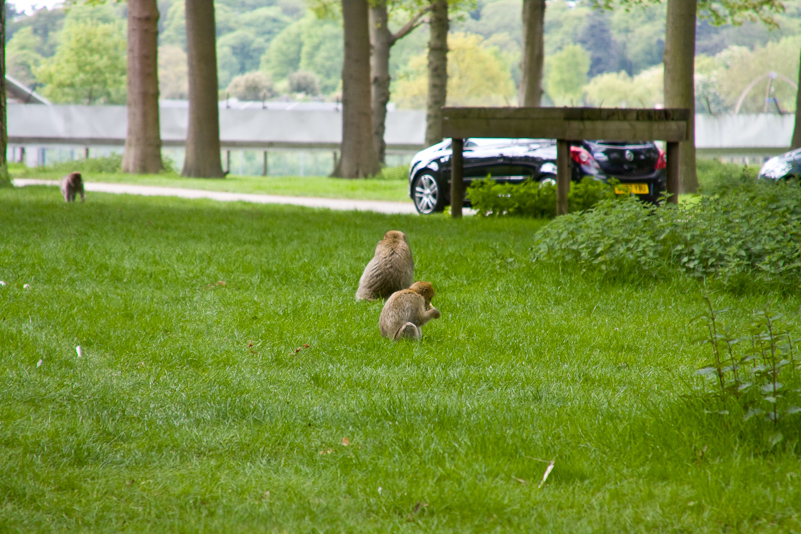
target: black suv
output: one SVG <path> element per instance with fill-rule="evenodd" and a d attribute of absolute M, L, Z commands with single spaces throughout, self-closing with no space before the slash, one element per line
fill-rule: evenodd
<path fill-rule="evenodd" d="M 586 175 L 605 182 L 611 178 L 617 179 L 616 192 L 635 195 L 645 201 L 656 203 L 665 188 L 665 154 L 652 142 L 627 143 L 606 141 L 583 141 L 570 144 L 572 180 L 579 181 Z M 470 138 L 464 142 L 464 180 L 466 188 L 472 181 L 489 177 L 500 182 L 517 183 L 530 179 L 544 183 L 556 183 L 556 141 L 547 139 L 502 139 Z M 409 174 L 409 193 L 421 215 L 442 211 L 450 202 L 451 140 L 447 139 L 417 153 L 411 162 Z"/>

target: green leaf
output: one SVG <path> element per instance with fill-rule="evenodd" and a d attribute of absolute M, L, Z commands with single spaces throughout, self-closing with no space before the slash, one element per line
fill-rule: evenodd
<path fill-rule="evenodd" d="M 759 408 L 753 407 L 752 408 L 748 410 L 748 412 L 744 415 L 743 420 L 746 421 L 755 416 L 757 416 L 761 415 L 765 413 L 765 411 Z"/>
<path fill-rule="evenodd" d="M 718 370 L 714 367 L 706 367 L 699 370 L 694 374 L 699 375 L 707 375 L 713 373 L 714 373 Z"/>

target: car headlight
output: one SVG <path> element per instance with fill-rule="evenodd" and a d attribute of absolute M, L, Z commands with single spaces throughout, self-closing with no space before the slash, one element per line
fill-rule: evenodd
<path fill-rule="evenodd" d="M 791 170 L 792 166 L 790 162 L 777 158 L 771 158 L 764 164 L 759 173 L 759 178 L 767 178 L 775 180 L 779 179 L 786 175 Z"/>

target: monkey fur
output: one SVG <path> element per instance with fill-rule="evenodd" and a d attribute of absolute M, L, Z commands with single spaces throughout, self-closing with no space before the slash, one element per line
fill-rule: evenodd
<path fill-rule="evenodd" d="M 378 298 L 386 299 L 395 292 L 410 287 L 414 279 L 414 261 L 404 233 L 398 231 L 390 230 L 385 234 L 383 239 L 377 244 L 374 256 L 367 265 L 361 277 L 356 295 L 356 300 L 374 300 Z"/>
<path fill-rule="evenodd" d="M 63 177 L 60 184 L 61 192 L 64 197 L 66 202 L 74 202 L 78 193 L 81 198 L 81 202 L 85 202 L 85 194 L 83 181 L 80 173 L 74 172 Z"/>
<path fill-rule="evenodd" d="M 421 327 L 432 319 L 440 318 L 440 312 L 430 304 L 435 294 L 433 287 L 429 282 L 419 281 L 412 284 L 410 288 L 395 292 L 386 301 L 381 313 L 379 321 L 379 328 L 382 336 L 394 340 L 405 339 L 418 340 L 422 338 Z"/>

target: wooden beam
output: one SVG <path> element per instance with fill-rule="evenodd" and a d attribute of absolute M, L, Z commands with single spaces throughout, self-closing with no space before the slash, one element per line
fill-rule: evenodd
<path fill-rule="evenodd" d="M 450 190 L 451 204 L 451 218 L 461 218 L 464 200 L 463 165 L 463 139 L 455 137 L 452 142 L 451 173 L 451 186 Z"/>
<path fill-rule="evenodd" d="M 660 109 L 570 108 L 447 108 L 443 110 L 443 136 L 463 138 L 474 137 L 529 138 L 574 139 L 603 139 L 613 141 L 629 141 L 652 140 L 681 141 L 686 140 L 689 109 Z"/>
<path fill-rule="evenodd" d="M 570 152 L 569 142 L 564 140 L 557 140 L 557 204 L 556 215 L 563 215 L 568 213 L 568 195 L 571 181 Z"/>
<path fill-rule="evenodd" d="M 668 142 L 666 148 L 666 170 L 667 192 L 670 196 L 669 203 L 678 204 L 679 188 L 679 151 L 680 143 L 676 142 Z"/>

